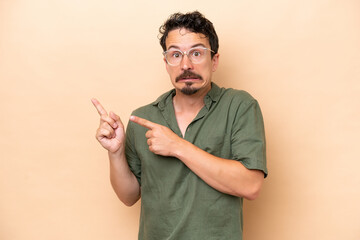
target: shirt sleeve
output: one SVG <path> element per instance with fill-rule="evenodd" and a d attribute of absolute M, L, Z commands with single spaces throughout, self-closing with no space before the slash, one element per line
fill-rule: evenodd
<path fill-rule="evenodd" d="M 259 104 L 255 99 L 251 100 L 251 101 L 240 104 L 237 111 L 232 130 L 231 143 L 232 141 L 232 154 L 234 158 L 242 163 L 245 167 L 249 169 L 260 170 L 264 172 L 264 177 L 266 177 L 268 173 L 266 165 L 266 150 L 265 135 L 263 119 Z"/>
<path fill-rule="evenodd" d="M 126 158 L 130 169 L 133 173 L 137 179 L 141 187 L 141 162 L 136 152 L 135 145 L 135 138 L 133 126 L 133 123 L 129 121 L 127 126 L 126 135 L 126 139 L 125 148 Z"/>

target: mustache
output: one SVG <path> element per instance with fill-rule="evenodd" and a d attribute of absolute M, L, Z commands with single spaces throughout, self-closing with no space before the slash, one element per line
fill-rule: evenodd
<path fill-rule="evenodd" d="M 176 80 L 177 83 L 179 80 L 189 78 L 187 79 L 191 78 L 194 78 L 202 80 L 203 79 L 201 75 L 194 73 L 193 72 L 189 70 L 185 70 L 184 72 L 177 77 L 176 77 L 175 81 Z"/>

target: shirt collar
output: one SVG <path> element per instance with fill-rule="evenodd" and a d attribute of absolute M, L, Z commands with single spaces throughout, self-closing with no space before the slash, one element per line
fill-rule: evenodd
<path fill-rule="evenodd" d="M 211 84 L 211 88 L 210 90 L 205 97 L 204 102 L 205 100 L 205 105 L 207 100 L 207 98 L 211 100 L 212 102 L 216 102 L 220 98 L 221 92 L 221 88 L 216 84 L 212 82 Z"/>

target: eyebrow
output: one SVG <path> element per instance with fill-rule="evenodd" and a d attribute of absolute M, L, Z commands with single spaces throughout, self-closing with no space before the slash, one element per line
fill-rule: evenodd
<path fill-rule="evenodd" d="M 191 46 L 190 48 L 199 47 L 199 46 L 203 47 L 207 47 L 205 45 L 201 43 L 197 43 L 197 44 Z M 180 49 L 181 48 L 176 45 L 170 45 L 168 49 L 167 50 L 171 49 L 172 48 Z"/>

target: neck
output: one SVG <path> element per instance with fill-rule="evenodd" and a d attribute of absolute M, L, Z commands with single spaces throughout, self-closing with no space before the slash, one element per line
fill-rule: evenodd
<path fill-rule="evenodd" d="M 175 111 L 199 111 L 204 105 L 204 98 L 211 88 L 205 91 L 199 91 L 194 94 L 190 95 L 183 94 L 180 90 L 176 90 L 176 94 L 173 99 L 173 103 L 174 105 Z"/>

